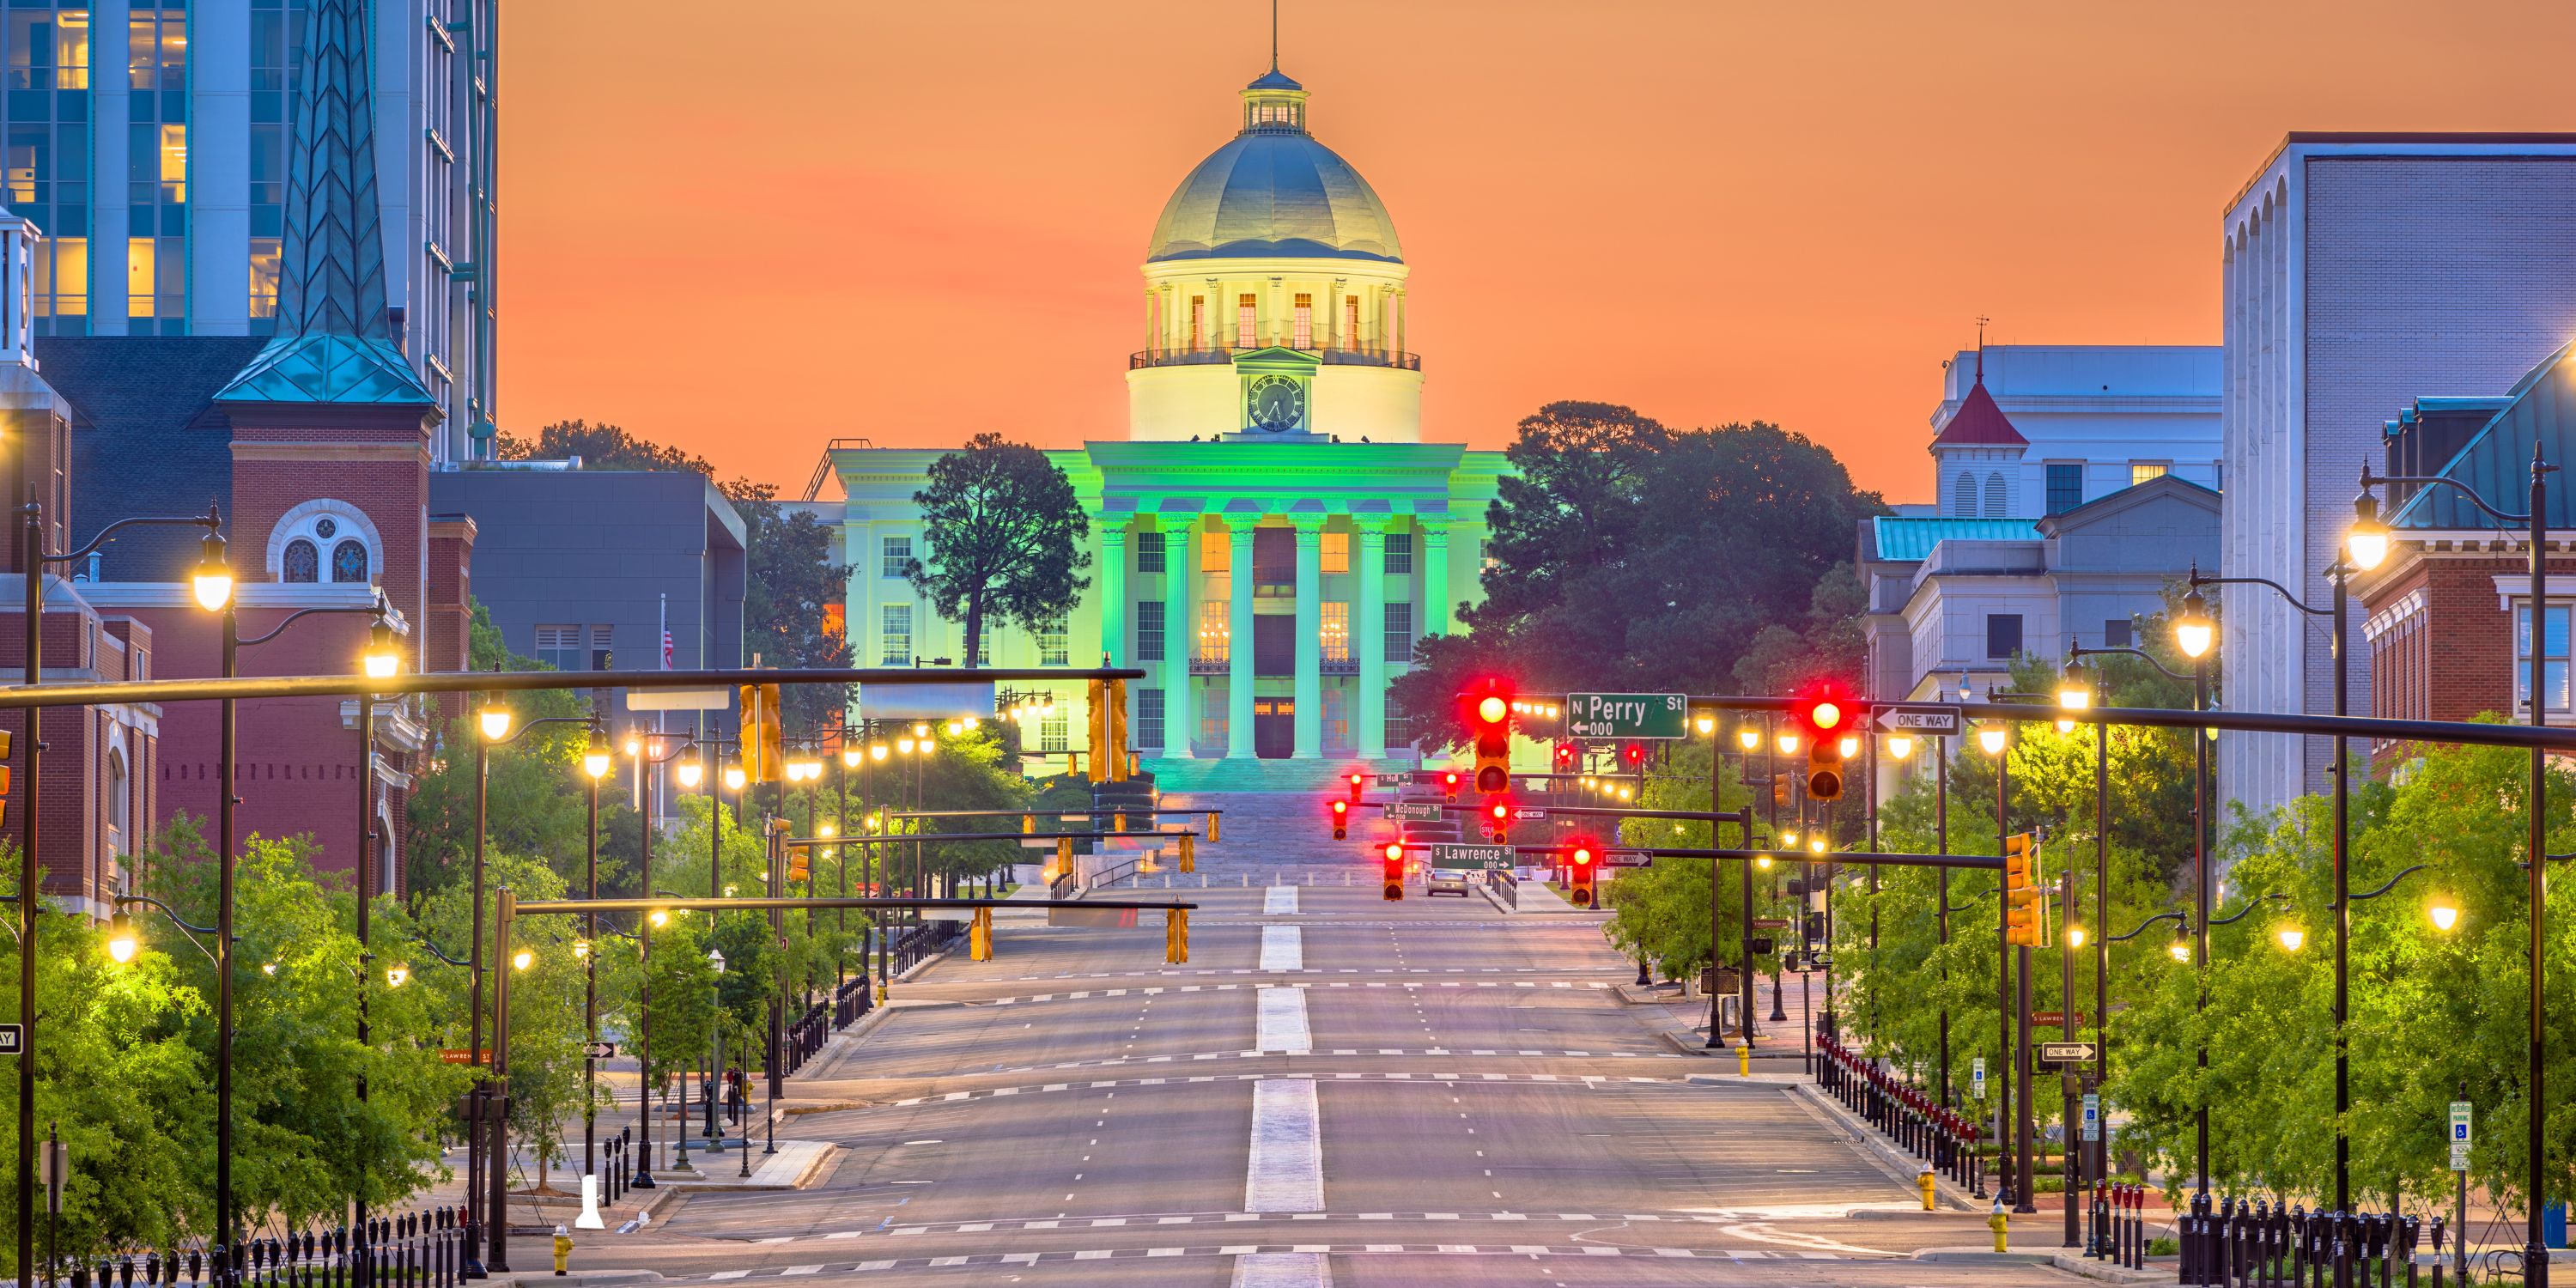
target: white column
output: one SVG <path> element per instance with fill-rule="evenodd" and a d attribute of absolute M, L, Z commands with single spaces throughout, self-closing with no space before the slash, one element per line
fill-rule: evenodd
<path fill-rule="evenodd" d="M 1253 729 L 1254 648 L 1253 569 L 1254 516 L 1230 518 L 1230 653 L 1228 707 L 1228 758 L 1248 759 L 1254 756 Z"/>
<path fill-rule="evenodd" d="M 1320 552 L 1321 520 L 1300 521 L 1295 534 L 1295 616 L 1293 756 L 1299 759 L 1315 759 L 1321 756 Z"/>
<path fill-rule="evenodd" d="M 1353 636 L 1359 665 L 1354 719 L 1359 723 L 1355 744 L 1364 760 L 1384 760 L 1385 695 L 1384 636 L 1384 519 L 1379 516 L 1354 517 L 1357 533 L 1358 589 Z"/>
<path fill-rule="evenodd" d="M 1190 741 L 1196 730 L 1194 680 L 1190 664 L 1198 654 L 1197 628 L 1199 580 L 1197 552 L 1198 530 L 1194 521 L 1175 530 L 1166 529 L 1166 598 L 1168 602 L 1163 670 L 1166 714 L 1165 756 L 1184 760 L 1191 757 Z"/>
<path fill-rule="evenodd" d="M 1125 637 L 1126 607 L 1126 563 L 1128 540 L 1125 520 L 1104 517 L 1100 519 L 1101 547 L 1099 555 L 1100 613 L 1099 654 L 1111 659 L 1111 665 L 1127 665 L 1132 656 L 1132 647 Z M 1088 664 L 1089 660 L 1077 656 L 1072 660 L 1078 665 Z"/>
<path fill-rule="evenodd" d="M 1423 635 L 1448 633 L 1453 606 L 1448 569 L 1449 531 L 1444 523 L 1423 522 L 1419 525 L 1423 560 L 1423 591 L 1418 632 Z"/>

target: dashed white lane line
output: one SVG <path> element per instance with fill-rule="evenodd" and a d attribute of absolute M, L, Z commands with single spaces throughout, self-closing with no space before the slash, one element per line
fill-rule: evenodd
<path fill-rule="evenodd" d="M 1088 990 L 942 1002 L 940 1006 L 975 1007 L 1003 1006 L 1124 997 L 1132 993 L 1149 996 L 1170 993 L 1218 992 L 1266 987 L 1275 985 L 1227 983 L 1203 985 L 1160 986 L 1137 989 Z M 1540 988 L 1603 991 L 1613 987 L 1603 982 L 1558 980 L 1554 981 L 1446 981 L 1438 983 L 1406 983 L 1325 981 L 1321 982 L 1297 981 L 1280 984 L 1275 987 L 1312 988 L 1399 988 L 1408 990 L 1430 988 Z M 939 1007 L 922 1006 L 915 1008 L 933 1014 Z"/>
<path fill-rule="evenodd" d="M 1298 888 L 1291 886 L 1272 886 L 1265 890 L 1263 914 L 1299 914 L 1299 901 Z"/>
<path fill-rule="evenodd" d="M 1675 1052 L 1605 1051 L 1561 1049 L 1433 1048 L 1301 1048 L 1292 1052 L 1268 1049 L 1105 1058 L 1096 1060 L 1059 1062 L 1045 1065 L 1001 1067 L 986 1072 L 1001 1074 L 1014 1074 L 1244 1059 L 1274 1058 L 1286 1054 L 1322 1057 L 1367 1058 L 1392 1057 L 1565 1058 L 1643 1060 L 1697 1060 Z"/>
<path fill-rule="evenodd" d="M 1310 1054 L 1312 1046 L 1305 991 L 1291 988 L 1263 988 L 1258 991 L 1257 1048 L 1261 1053 Z"/>
<path fill-rule="evenodd" d="M 1385 1081 L 1424 1086 L 1443 1086 L 1463 1082 L 1535 1084 L 1578 1090 L 1603 1085 L 1641 1085 L 1673 1088 L 1747 1086 L 1730 1077 L 1722 1081 L 1713 1076 L 1669 1078 L 1640 1076 L 1568 1075 L 1439 1070 L 1415 1072 L 1347 1072 L 1286 1075 L 1250 1073 L 1057 1082 L 1040 1085 L 981 1089 L 899 1099 L 874 1106 L 862 1106 L 857 1112 L 872 1108 L 903 1108 L 1087 1089 L 1150 1087 L 1227 1082 L 1298 1081 Z M 1778 1084 L 1756 1083 L 1746 1089 L 1782 1092 Z"/>
<path fill-rule="evenodd" d="M 1299 1243 L 1291 1244 L 1239 1244 L 973 1254 L 964 1256 L 886 1258 L 824 1267 L 823 1271 L 836 1274 L 955 1267 L 1011 1267 L 1060 1262 L 1154 1258 L 1227 1256 L 1238 1258 L 1295 1255 L 1318 1257 L 1368 1255 L 1471 1255 L 1475 1256 L 1687 1259 L 1735 1262 L 1801 1260 L 1808 1261 L 1903 1260 L 1891 1257 L 1846 1257 L 1827 1252 L 1787 1253 L 1757 1249 L 1587 1245 L 1507 1244 L 1502 1245 L 1369 1243 L 1365 1244 Z M 755 1272 L 734 1269 L 695 1277 L 674 1276 L 672 1282 L 737 1281 Z"/>
<path fill-rule="evenodd" d="M 1314 1082 L 1306 1079 L 1264 1079 L 1255 1082 L 1244 1207 L 1245 1212 L 1319 1212 L 1323 1207 L 1319 1110 Z"/>
<path fill-rule="evenodd" d="M 1304 970 L 1301 929 L 1295 926 L 1267 926 L 1263 928 L 1259 970 L 1266 972 L 1288 972 Z"/>

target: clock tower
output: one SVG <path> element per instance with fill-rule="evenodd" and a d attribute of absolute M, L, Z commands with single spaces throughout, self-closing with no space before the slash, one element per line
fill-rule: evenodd
<path fill-rule="evenodd" d="M 1147 441 L 1204 440 L 1418 443 L 1421 360 L 1405 346 L 1405 261 L 1389 214 L 1364 177 L 1308 131 L 1308 91 L 1274 67 L 1242 91 L 1240 131 L 1183 179 L 1162 210 L 1144 264 L 1147 345 L 1129 359 L 1130 439 Z"/>

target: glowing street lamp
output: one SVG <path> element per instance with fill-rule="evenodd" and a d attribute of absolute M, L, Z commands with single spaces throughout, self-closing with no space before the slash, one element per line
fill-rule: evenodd
<path fill-rule="evenodd" d="M 1979 724 L 1976 735 L 1980 748 L 1988 755 L 2002 755 L 2008 743 L 2008 730 L 2001 722 L 1987 721 Z"/>
<path fill-rule="evenodd" d="M 2187 658 L 2196 660 L 2207 655 L 2215 642 L 2216 624 L 2207 611 L 2206 600 L 2194 586 L 2183 598 L 2180 612 L 2173 624 L 2177 646 Z"/>
<path fill-rule="evenodd" d="M 201 558 L 192 575 L 192 589 L 195 600 L 202 609 L 209 612 L 221 611 L 231 602 L 236 581 L 228 565 L 225 540 L 220 534 L 211 531 L 201 542 Z"/>
<path fill-rule="evenodd" d="M 480 710 L 477 716 L 479 730 L 487 742 L 499 742 L 508 736 L 514 720 L 513 712 L 507 706 L 496 701 Z"/>

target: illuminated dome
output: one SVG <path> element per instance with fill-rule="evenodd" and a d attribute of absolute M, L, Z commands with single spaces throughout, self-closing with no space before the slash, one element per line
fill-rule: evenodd
<path fill-rule="evenodd" d="M 1245 111 L 1243 131 L 1199 164 L 1172 194 L 1157 223 L 1149 247 L 1148 262 L 1197 259 L 1271 257 L 1347 259 L 1401 263 L 1401 249 L 1386 206 L 1356 169 L 1308 133 L 1304 88 L 1274 68 L 1243 91 Z"/>

